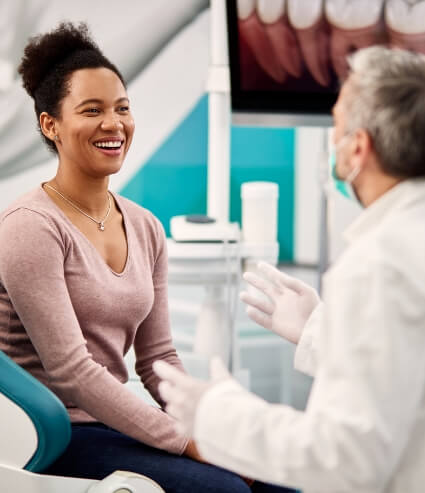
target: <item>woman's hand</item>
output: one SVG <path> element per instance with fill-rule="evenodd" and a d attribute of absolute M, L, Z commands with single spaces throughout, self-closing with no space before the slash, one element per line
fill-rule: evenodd
<path fill-rule="evenodd" d="M 194 440 L 190 439 L 183 453 L 183 455 L 184 455 L 199 462 L 205 463 L 207 462 L 203 459 L 198 450 L 196 444 Z"/>
<path fill-rule="evenodd" d="M 184 455 L 192 459 L 202 463 L 208 463 L 203 458 L 199 452 L 195 442 L 194 440 L 190 439 L 183 454 Z M 241 476 L 241 477 L 250 487 L 254 482 L 254 480 Z"/>

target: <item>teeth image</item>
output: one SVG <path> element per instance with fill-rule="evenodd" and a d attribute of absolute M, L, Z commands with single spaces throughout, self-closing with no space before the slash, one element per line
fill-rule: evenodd
<path fill-rule="evenodd" d="M 424 26 L 425 6 L 423 2 L 406 1 L 396 0 L 388 0 L 385 6 L 385 15 L 387 26 L 394 30 L 404 34 L 418 34 L 424 32 Z"/>
<path fill-rule="evenodd" d="M 237 8 L 238 18 L 242 20 L 246 19 L 254 12 L 255 8 L 255 0 L 237 0 Z"/>
<path fill-rule="evenodd" d="M 311 27 L 319 21 L 323 13 L 323 0 L 288 0 L 288 15 L 291 25 L 296 29 L 305 29 Z"/>
<path fill-rule="evenodd" d="M 349 30 L 360 29 L 374 25 L 379 22 L 382 12 L 384 0 L 376 0 L 372 2 L 369 0 L 359 0 L 349 3 L 344 0 L 327 0 L 325 10 L 328 22 L 333 25 L 341 29 L 345 29 Z"/>
<path fill-rule="evenodd" d="M 271 24 L 276 22 L 285 12 L 285 0 L 275 0 L 271 3 L 270 0 L 258 0 L 256 9 L 259 16 L 263 23 L 267 24 Z"/>

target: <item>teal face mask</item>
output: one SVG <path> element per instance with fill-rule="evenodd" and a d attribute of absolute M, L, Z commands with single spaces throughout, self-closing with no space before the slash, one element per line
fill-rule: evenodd
<path fill-rule="evenodd" d="M 336 155 L 338 147 L 340 147 L 344 140 L 344 139 L 350 135 L 346 133 L 334 148 L 330 151 L 329 156 L 329 164 L 332 180 L 337 191 L 341 193 L 345 197 L 349 199 L 360 203 L 354 190 L 352 184 L 352 182 L 360 171 L 360 168 L 353 169 L 347 178 L 344 180 L 339 179 L 337 175 L 336 168 Z"/>
<path fill-rule="evenodd" d="M 336 173 L 336 150 L 337 149 L 333 148 L 329 155 L 329 165 L 332 179 L 336 190 L 349 199 L 352 199 L 352 193 L 353 195 L 351 184 L 348 184 L 346 181 L 339 179 Z"/>

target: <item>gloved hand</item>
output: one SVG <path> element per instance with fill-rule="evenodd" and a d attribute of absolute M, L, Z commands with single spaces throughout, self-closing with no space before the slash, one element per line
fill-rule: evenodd
<path fill-rule="evenodd" d="M 176 426 L 176 430 L 183 435 L 189 436 L 193 436 L 194 425 L 197 407 L 201 398 L 204 393 L 215 384 L 224 379 L 231 378 L 231 376 L 220 359 L 217 357 L 213 357 L 210 363 L 210 381 L 203 381 L 185 374 L 166 362 L 159 360 L 153 363 L 153 371 L 163 380 L 159 385 L 158 390 L 163 400 L 167 403 L 166 408 L 167 413 L 174 417 L 177 421 Z"/>
<path fill-rule="evenodd" d="M 246 310 L 249 317 L 258 324 L 276 333 L 289 341 L 297 344 L 307 320 L 320 301 L 319 297 L 315 289 L 301 281 L 282 272 L 266 262 L 259 262 L 258 270 L 264 277 L 258 275 L 252 272 L 247 272 L 242 276 L 247 282 L 262 292 L 266 297 L 249 293 L 245 291 L 241 292 L 240 297 L 248 306 Z"/>

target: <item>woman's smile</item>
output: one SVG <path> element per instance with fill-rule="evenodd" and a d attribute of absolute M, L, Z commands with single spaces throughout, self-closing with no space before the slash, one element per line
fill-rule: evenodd
<path fill-rule="evenodd" d="M 118 137 L 104 137 L 106 138 L 97 139 L 94 143 L 93 141 L 93 146 L 100 152 L 105 155 L 114 157 L 115 156 L 119 156 L 122 152 L 124 148 L 124 138 Z"/>

